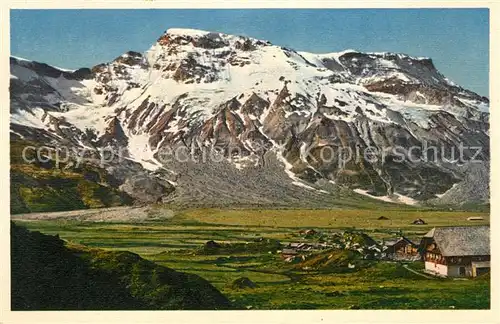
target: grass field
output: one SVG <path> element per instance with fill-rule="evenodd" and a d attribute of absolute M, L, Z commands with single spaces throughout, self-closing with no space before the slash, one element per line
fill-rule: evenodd
<path fill-rule="evenodd" d="M 241 251 L 228 254 L 203 254 L 199 252 L 204 243 L 211 240 L 221 243 L 241 243 L 252 242 L 261 237 L 278 240 L 283 243 L 306 241 L 297 231 L 312 228 L 323 232 L 359 229 L 376 239 L 393 238 L 401 232 L 415 240 L 434 226 L 461 225 L 472 225 L 466 218 L 472 216 L 482 216 L 486 220 L 472 223 L 477 225 L 489 223 L 489 216 L 485 213 L 430 211 L 418 211 L 413 209 L 371 210 L 311 210 L 215 209 L 178 210 L 172 219 L 153 222 L 131 223 L 97 223 L 66 220 L 15 221 L 31 229 L 50 234 L 56 234 L 71 243 L 113 250 L 128 250 L 139 254 L 143 257 L 176 270 L 198 274 L 209 281 L 226 295 L 238 308 L 257 309 L 346 309 L 350 308 L 373 309 L 482 309 L 489 308 L 490 283 L 488 278 L 461 280 L 426 278 L 413 273 L 397 262 L 376 262 L 366 267 L 347 272 L 341 271 L 328 272 L 299 270 L 292 265 L 284 262 L 277 253 L 263 249 L 259 251 Z M 231 285 L 235 279 L 247 277 L 258 286 L 252 288 L 238 289 Z M 405 265 L 418 271 L 424 266 L 420 261 Z M 428 225 L 410 225 L 415 218 L 423 218 Z M 389 220 L 376 220 L 380 216 L 386 216 Z M 159 206 L 154 212 L 163 213 Z"/>

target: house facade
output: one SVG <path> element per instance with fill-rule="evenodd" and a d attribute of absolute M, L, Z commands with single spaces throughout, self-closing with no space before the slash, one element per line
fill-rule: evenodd
<path fill-rule="evenodd" d="M 385 241 L 383 245 L 384 245 L 384 251 L 387 253 L 403 255 L 417 255 L 418 253 L 418 244 L 413 243 L 411 240 L 403 236 L 395 240 L 389 241 Z"/>
<path fill-rule="evenodd" d="M 425 265 L 426 272 L 432 273 L 437 275 L 451 277 L 475 277 L 490 271 L 490 243 L 489 239 L 490 231 L 489 226 L 463 226 L 461 227 L 442 227 L 434 228 L 423 237 L 421 244 L 421 249 Z"/>
<path fill-rule="evenodd" d="M 414 243 L 409 239 L 403 236 L 402 236 L 397 239 L 382 242 L 382 249 L 383 253 L 387 259 L 393 260 L 406 261 L 416 261 L 421 259 L 421 256 L 419 252 L 418 245 Z"/>

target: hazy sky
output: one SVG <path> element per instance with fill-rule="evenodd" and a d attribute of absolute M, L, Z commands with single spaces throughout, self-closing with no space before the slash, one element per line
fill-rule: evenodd
<path fill-rule="evenodd" d="M 99 63 L 107 62 L 129 50 L 142 52 L 148 49 L 165 30 L 173 27 L 201 29 L 255 37 L 268 40 L 275 44 L 303 51 L 322 53 L 354 49 L 362 51 L 385 51 L 406 53 L 415 56 L 427 56 L 432 58 L 437 68 L 451 80 L 482 95 L 488 95 L 489 63 L 489 9 L 340 9 L 318 10 L 288 9 L 228 10 L 114 10 L 11 10 L 11 54 L 65 68 L 90 67 Z"/>

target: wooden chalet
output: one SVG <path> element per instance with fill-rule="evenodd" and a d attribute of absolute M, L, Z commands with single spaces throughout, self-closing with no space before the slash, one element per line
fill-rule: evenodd
<path fill-rule="evenodd" d="M 490 230 L 489 226 L 464 226 L 460 227 L 438 227 L 431 230 L 423 237 L 421 245 L 426 271 L 438 275 L 452 277 L 474 277 L 490 271 L 490 239 L 489 241 Z"/>
<path fill-rule="evenodd" d="M 406 237 L 402 236 L 396 240 L 384 241 L 384 252 L 390 254 L 413 255 L 418 255 L 418 244 L 414 243 Z"/>

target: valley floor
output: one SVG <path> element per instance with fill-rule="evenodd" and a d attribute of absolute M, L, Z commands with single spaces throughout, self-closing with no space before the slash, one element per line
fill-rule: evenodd
<path fill-rule="evenodd" d="M 483 213 L 401 210 L 333 210 L 198 209 L 178 211 L 167 210 L 161 207 L 144 207 L 141 211 L 142 219 L 126 223 L 121 219 L 105 218 L 101 220 L 80 218 L 74 219 L 75 215 L 48 214 L 44 216 L 12 215 L 16 223 L 48 234 L 57 234 L 69 243 L 112 250 L 125 250 L 137 253 L 144 258 L 180 271 L 197 274 L 206 279 L 230 299 L 235 306 L 241 309 L 466 309 L 486 309 L 490 307 L 490 277 L 461 280 L 426 277 L 419 274 L 423 267 L 423 262 L 406 262 L 375 261 L 353 269 L 344 267 L 331 268 L 327 271 L 319 270 L 304 270 L 293 263 L 285 262 L 279 253 L 263 246 L 259 249 L 245 249 L 245 244 L 251 247 L 253 242 L 265 240 L 279 240 L 282 244 L 310 241 L 298 232 L 309 228 L 322 232 L 360 230 L 377 240 L 393 238 L 402 233 L 418 242 L 418 238 L 434 226 L 489 224 L 489 215 Z M 212 240 L 220 244 L 240 244 L 240 250 L 205 253 L 203 247 Z M 255 286 L 239 287 L 235 283 L 247 277 Z M 471 216 L 482 216 L 485 220 L 472 223 L 466 219 Z M 426 225 L 410 225 L 417 218 L 425 219 Z M 120 215 L 128 213 L 126 209 L 119 209 Z M 132 215 L 138 209 L 128 209 Z M 377 220 L 382 215 L 388 220 Z"/>

